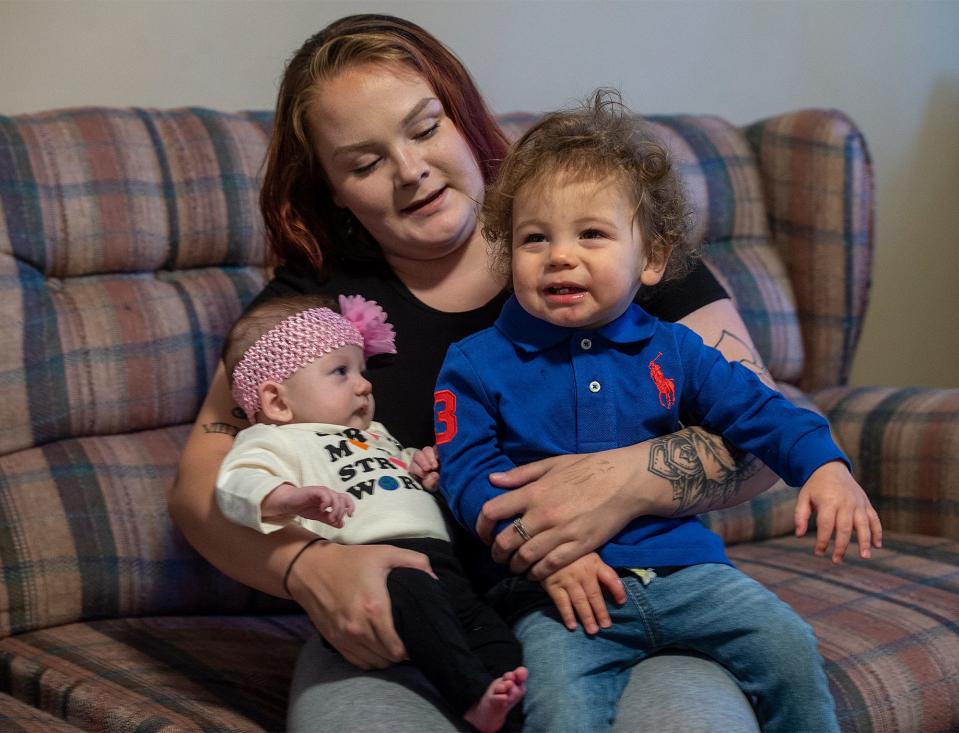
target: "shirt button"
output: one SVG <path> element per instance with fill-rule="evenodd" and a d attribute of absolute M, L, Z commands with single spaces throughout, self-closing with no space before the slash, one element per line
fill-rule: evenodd
<path fill-rule="evenodd" d="M 591 392 L 596 393 L 601 390 L 601 384 L 597 381 L 593 381 L 589 383 L 588 388 Z"/>
<path fill-rule="evenodd" d="M 591 340 L 588 338 L 583 338 L 580 343 L 580 345 L 583 350 L 588 350 L 591 348 L 592 344 Z"/>

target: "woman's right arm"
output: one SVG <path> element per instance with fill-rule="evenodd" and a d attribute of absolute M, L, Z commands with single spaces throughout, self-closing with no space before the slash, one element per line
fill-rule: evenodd
<path fill-rule="evenodd" d="M 294 563 L 288 578 L 289 595 L 283 588 L 283 578 L 295 556 L 314 535 L 295 525 L 267 536 L 228 521 L 220 511 L 215 498 L 215 482 L 220 465 L 246 421 L 236 417 L 224 370 L 221 362 L 182 454 L 177 476 L 168 496 L 170 514 L 193 547 L 222 572 L 245 584 L 278 597 L 292 596 L 304 609 L 324 638 L 356 666 L 365 669 L 386 667 L 407 657 L 393 626 L 391 608 L 386 589 L 386 577 L 395 566 L 413 567 L 430 572 L 428 560 L 421 554 L 389 546 L 347 546 L 324 542 L 313 543 Z"/>

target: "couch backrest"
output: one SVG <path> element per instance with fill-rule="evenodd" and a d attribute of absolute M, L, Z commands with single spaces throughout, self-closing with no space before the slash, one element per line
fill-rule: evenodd
<path fill-rule="evenodd" d="M 225 331 L 264 283 L 264 233 L 256 202 L 271 115 L 227 114 L 199 109 L 157 111 L 90 108 L 0 119 L 0 344 L 0 457 L 0 545 L 4 582 L 0 595 L 0 634 L 90 617 L 175 612 L 181 609 L 238 610 L 260 601 L 204 564 L 170 524 L 164 494 L 173 479 L 178 453 L 215 367 Z M 223 604 L 206 604 L 207 593 L 224 597 Z"/>
<path fill-rule="evenodd" d="M 837 110 L 804 109 L 761 120 L 743 129 L 758 166 L 772 244 L 784 262 L 795 294 L 806 360 L 798 385 L 809 392 L 847 382 L 868 305 L 874 249 L 874 174 L 869 150 L 861 131 L 849 117 Z"/>
<path fill-rule="evenodd" d="M 263 229 L 256 202 L 269 119 L 199 110 L 164 111 L 77 109 L 0 120 L 0 177 L 2 209 L 0 224 L 0 303 L 7 317 L 1 325 L 5 380 L 0 386 L 0 401 L 12 417 L 0 424 L 0 454 L 66 438 L 127 432 L 184 423 L 194 415 L 217 356 L 221 337 L 243 302 L 262 284 Z"/>
<path fill-rule="evenodd" d="M 165 489 L 172 483 L 179 451 L 214 370 L 225 331 L 263 284 L 263 229 L 256 201 L 271 114 L 228 114 L 202 109 L 154 110 L 89 108 L 0 118 L 0 402 L 4 409 L 0 430 L 0 635 L 86 618 L 189 612 L 236 612 L 272 607 L 263 597 L 223 577 L 192 551 L 171 524 L 165 508 Z M 805 363 L 794 294 L 779 251 L 791 252 L 790 208 L 775 202 L 784 192 L 761 181 L 767 126 L 750 135 L 715 117 L 679 116 L 654 119 L 663 137 L 675 150 L 699 215 L 698 229 L 710 242 L 709 261 L 734 296 L 764 358 L 779 380 L 799 380 Z M 861 311 L 835 321 L 835 298 L 825 307 L 814 299 L 802 327 L 821 325 L 830 338 L 814 338 L 812 348 L 832 348 L 831 373 L 839 373 L 850 355 L 848 329 L 856 330 Z M 532 117 L 503 118 L 508 133 L 516 134 Z M 770 232 L 770 201 L 786 213 Z M 740 534 L 753 533 L 762 522 L 738 523 Z"/>

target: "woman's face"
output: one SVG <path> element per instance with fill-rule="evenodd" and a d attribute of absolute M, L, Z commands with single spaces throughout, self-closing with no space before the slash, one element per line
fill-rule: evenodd
<path fill-rule="evenodd" d="M 387 256 L 419 260 L 435 259 L 453 252 L 477 234 L 478 211 L 485 184 L 474 154 L 463 136 L 448 117 L 430 85 L 417 73 L 396 64 L 370 63 L 350 67 L 320 84 L 308 112 L 313 145 L 331 186 L 336 205 L 348 208 L 380 245 Z"/>

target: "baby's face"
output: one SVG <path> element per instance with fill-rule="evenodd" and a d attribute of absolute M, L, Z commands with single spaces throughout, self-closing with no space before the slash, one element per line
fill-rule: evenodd
<path fill-rule="evenodd" d="M 665 263 L 657 265 L 646 261 L 644 241 L 633 213 L 636 205 L 615 175 L 602 180 L 582 180 L 562 175 L 546 185 L 525 185 L 518 191 L 513 203 L 512 270 L 514 292 L 519 302 L 528 313 L 555 325 L 584 329 L 599 328 L 621 315 L 632 301 L 641 284 L 649 286 L 659 281 Z"/>
<path fill-rule="evenodd" d="M 297 423 L 317 422 L 341 425 L 362 429 L 367 429 L 374 415 L 374 402 L 371 383 L 365 378 L 365 362 L 360 347 L 349 345 L 338 348 L 301 368 L 283 383 L 286 400 Z"/>

